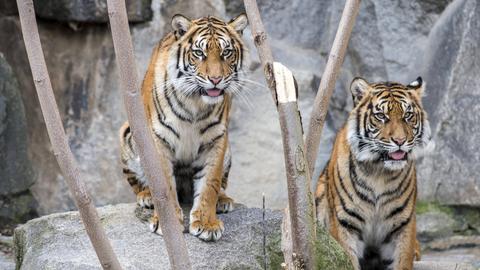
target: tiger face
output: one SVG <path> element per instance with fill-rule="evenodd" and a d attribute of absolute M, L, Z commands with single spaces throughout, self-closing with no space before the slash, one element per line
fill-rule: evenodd
<path fill-rule="evenodd" d="M 242 32 L 249 23 L 245 14 L 241 14 L 227 23 L 217 18 L 210 16 L 195 20 L 191 20 L 181 15 L 175 15 L 172 20 L 172 25 L 177 42 L 172 47 L 169 62 L 169 82 L 186 97 L 199 98 L 207 104 L 214 104 L 222 101 L 225 93 L 238 91 L 240 87 L 239 76 L 244 63 L 245 47 L 241 39 Z"/>
<path fill-rule="evenodd" d="M 352 152 L 358 161 L 368 161 L 382 164 L 387 170 L 399 170 L 404 168 L 409 160 L 413 160 L 432 148 L 431 134 L 426 112 L 422 108 L 421 98 L 424 90 L 424 85 L 420 77 L 408 85 L 390 82 L 371 84 L 359 77 L 353 80 L 350 88 L 354 102 L 354 108 L 349 116 L 348 125 L 348 139 Z"/>

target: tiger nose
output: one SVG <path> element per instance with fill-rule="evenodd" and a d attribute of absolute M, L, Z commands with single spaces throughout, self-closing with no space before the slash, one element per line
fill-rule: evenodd
<path fill-rule="evenodd" d="M 399 146 L 403 145 L 406 140 L 406 138 L 405 137 L 401 138 L 395 138 L 393 137 L 391 138 L 393 142 L 397 144 Z"/>
<path fill-rule="evenodd" d="M 209 75 L 208 79 L 215 85 L 217 85 L 222 79 L 222 77 L 210 77 Z"/>

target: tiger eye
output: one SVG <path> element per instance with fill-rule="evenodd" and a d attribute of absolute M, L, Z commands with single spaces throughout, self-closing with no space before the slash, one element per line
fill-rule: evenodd
<path fill-rule="evenodd" d="M 406 112 L 404 115 L 404 119 L 409 120 L 413 117 L 413 113 L 409 112 Z"/>
<path fill-rule="evenodd" d="M 226 49 L 222 52 L 222 56 L 226 57 L 230 55 L 232 52 L 232 50 L 230 49 Z"/>
<path fill-rule="evenodd" d="M 203 51 L 201 50 L 193 50 L 193 54 L 198 57 L 203 57 L 204 55 Z"/>
<path fill-rule="evenodd" d="M 386 119 L 386 115 L 384 113 L 378 112 L 380 113 L 375 113 L 374 115 L 377 119 L 381 120 L 385 120 Z"/>

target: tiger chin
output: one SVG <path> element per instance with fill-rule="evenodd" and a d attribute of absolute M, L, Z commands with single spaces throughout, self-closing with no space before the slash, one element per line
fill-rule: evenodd
<path fill-rule="evenodd" d="M 242 38 L 242 32 L 248 24 L 247 15 L 241 14 L 229 22 L 210 16 L 194 20 L 181 15 L 175 15 L 172 19 L 173 31 L 166 35 L 154 49 L 142 86 L 142 95 L 148 121 L 158 152 L 165 157 L 165 164 L 157 164 L 166 172 L 170 198 L 174 201 L 178 219 L 183 225 L 183 215 L 180 203 L 192 204 L 189 223 L 189 233 L 205 241 L 218 241 L 224 232 L 224 223 L 217 218 L 217 213 L 225 213 L 233 210 L 233 200 L 226 193 L 231 160 L 228 138 L 228 126 L 232 100 L 232 95 L 240 90 L 242 85 L 241 77 L 246 51 Z M 153 201 L 128 122 L 120 129 L 121 155 L 123 171 L 137 198 L 137 203 L 142 207 L 153 208 Z M 161 234 L 158 216 L 156 210 L 150 222 L 151 231 Z"/>
<path fill-rule="evenodd" d="M 318 223 L 325 226 L 346 251 L 350 258 L 355 269 L 360 270 L 386 269 L 391 270 L 412 270 L 414 259 L 420 260 L 420 248 L 416 236 L 416 224 L 415 209 L 417 193 L 415 160 L 433 148 L 433 144 L 427 115 L 422 106 L 421 100 L 425 85 L 420 77 L 408 85 L 390 82 L 378 83 L 370 83 L 359 77 L 352 81 L 350 89 L 352 94 L 354 106 L 345 125 L 337 134 L 330 160 L 319 178 L 315 193 Z"/>

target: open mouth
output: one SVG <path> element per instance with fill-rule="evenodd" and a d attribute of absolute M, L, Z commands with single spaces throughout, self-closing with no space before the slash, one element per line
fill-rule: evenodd
<path fill-rule="evenodd" d="M 212 97 L 216 97 L 220 96 L 224 94 L 224 91 L 221 89 L 216 88 L 212 88 L 210 89 L 205 89 L 202 93 L 202 95 Z"/>
<path fill-rule="evenodd" d="M 398 151 L 388 153 L 384 156 L 384 160 L 387 161 L 402 161 L 407 159 L 407 152 L 400 150 L 396 150 Z"/>

